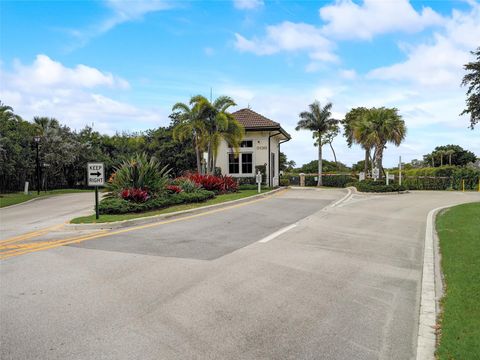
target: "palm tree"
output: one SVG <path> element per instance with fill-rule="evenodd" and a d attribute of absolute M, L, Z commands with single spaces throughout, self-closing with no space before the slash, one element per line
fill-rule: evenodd
<path fill-rule="evenodd" d="M 375 166 L 383 172 L 383 168 L 382 164 L 383 160 L 383 152 L 388 142 L 392 143 L 397 146 L 403 141 L 406 135 L 406 127 L 404 121 L 396 108 L 383 108 L 373 108 L 368 111 L 362 119 L 354 131 L 354 137 L 362 138 L 365 143 L 375 146 L 374 159 Z"/>
<path fill-rule="evenodd" d="M 211 102 L 203 96 L 198 95 L 191 98 L 190 103 L 195 106 L 199 106 L 199 110 L 202 115 L 202 120 L 204 124 L 207 137 L 206 145 L 207 149 L 207 173 L 211 174 L 215 171 L 218 149 L 221 139 L 224 139 L 230 147 L 234 148 L 236 154 L 238 154 L 240 144 L 244 135 L 244 129 L 242 125 L 235 120 L 228 111 L 229 108 L 236 105 L 232 98 L 225 96 L 221 96 Z"/>
<path fill-rule="evenodd" d="M 179 102 L 174 105 L 172 109 L 173 112 L 177 111 L 180 112 L 180 122 L 173 128 L 173 136 L 175 141 L 183 141 L 189 138 L 193 138 L 193 144 L 195 149 L 196 157 L 197 172 L 202 173 L 201 162 L 201 157 L 200 155 L 204 148 L 206 139 L 206 131 L 201 107 L 197 104 L 190 107 L 187 104 Z"/>
<path fill-rule="evenodd" d="M 328 103 L 322 108 L 319 101 L 315 101 L 309 105 L 309 111 L 305 111 L 299 114 L 300 119 L 297 124 L 296 130 L 298 131 L 302 129 L 312 131 L 316 146 L 318 146 L 318 179 L 317 186 L 322 186 L 322 148 L 325 134 L 335 125 L 339 122 L 331 117 L 331 113 L 332 103 Z"/>
<path fill-rule="evenodd" d="M 451 167 L 451 163 L 452 157 L 451 159 L 452 155 L 456 152 L 452 149 L 447 150 L 445 151 L 445 155 L 449 156 L 449 164 Z"/>
<path fill-rule="evenodd" d="M 345 116 L 345 118 L 342 122 L 344 129 L 344 135 L 347 139 L 347 143 L 350 148 L 353 143 L 359 144 L 365 151 L 364 171 L 365 175 L 368 171 L 370 159 L 370 154 L 373 144 L 368 143 L 365 135 L 355 131 L 359 123 L 368 111 L 368 109 L 363 107 L 359 107 L 351 109 Z"/>

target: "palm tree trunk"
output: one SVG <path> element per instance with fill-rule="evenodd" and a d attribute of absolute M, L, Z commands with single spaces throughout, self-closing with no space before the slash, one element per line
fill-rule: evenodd
<path fill-rule="evenodd" d="M 209 142 L 207 150 L 207 170 L 206 168 L 207 174 L 211 174 L 211 159 L 211 143 Z"/>
<path fill-rule="evenodd" d="M 198 145 L 198 137 L 196 134 L 194 138 L 195 149 L 196 157 L 197 173 L 200 174 L 201 174 L 201 164 L 200 153 Z"/>
<path fill-rule="evenodd" d="M 375 157 L 375 164 L 379 171 L 379 179 L 383 178 L 382 177 L 382 169 L 383 151 L 383 145 L 379 145 L 377 150 L 376 148 Z"/>
<path fill-rule="evenodd" d="M 452 155 L 450 152 L 449 157 L 449 164 L 451 167 L 451 155 Z"/>
<path fill-rule="evenodd" d="M 319 139 L 319 143 L 318 148 L 319 146 L 318 157 L 318 177 L 317 186 L 322 186 L 322 164 L 323 166 L 322 159 L 322 152 L 321 139 Z"/>
<path fill-rule="evenodd" d="M 329 142 L 329 145 L 332 151 L 334 158 L 335 164 L 338 165 L 337 158 L 336 159 L 336 154 L 333 147 L 331 142 Z"/>
<path fill-rule="evenodd" d="M 365 156 L 364 169 L 365 177 L 368 172 L 368 168 L 370 155 L 370 149 L 366 148 L 368 149 L 365 149 Z"/>
<path fill-rule="evenodd" d="M 443 156 L 441 153 L 440 158 L 440 166 L 443 166 Z"/>

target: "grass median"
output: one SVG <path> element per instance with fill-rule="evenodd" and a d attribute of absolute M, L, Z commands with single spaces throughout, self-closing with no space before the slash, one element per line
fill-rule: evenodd
<path fill-rule="evenodd" d="M 75 189 L 61 189 L 57 190 L 52 190 L 45 192 L 43 191 L 38 194 L 34 192 L 28 194 L 24 194 L 23 192 L 0 194 L 0 208 L 6 207 L 11 205 L 15 205 L 33 199 L 41 197 L 56 195 L 71 193 L 84 192 L 88 192 L 93 190 Z"/>
<path fill-rule="evenodd" d="M 439 343 L 436 354 L 439 360 L 460 359 L 464 360 L 473 359 L 480 359 L 480 202 L 458 205 L 445 211 L 437 217 L 436 226 L 440 242 L 440 248 L 442 256 L 441 263 L 445 281 L 445 295 L 441 302 L 442 310 L 440 318 Z"/>
<path fill-rule="evenodd" d="M 178 211 L 193 209 L 202 207 L 245 198 L 258 194 L 258 190 L 241 190 L 237 192 L 219 195 L 212 199 L 199 203 L 193 203 L 177 205 L 162 209 L 140 213 L 114 214 L 108 214 L 100 215 L 100 219 L 96 220 L 94 214 L 89 216 L 80 217 L 72 219 L 71 223 L 75 224 L 92 223 L 102 223 L 120 221 L 158 215 L 170 213 Z M 262 189 L 262 194 L 272 190 L 270 189 Z"/>

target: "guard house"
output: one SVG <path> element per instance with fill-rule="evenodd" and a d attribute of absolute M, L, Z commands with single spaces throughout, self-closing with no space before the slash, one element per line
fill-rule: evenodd
<path fill-rule="evenodd" d="M 285 142 L 290 140 L 291 136 L 277 123 L 263 116 L 248 108 L 236 111 L 232 114 L 237 121 L 245 127 L 245 137 L 241 144 L 239 157 L 235 157 L 233 149 L 224 141 L 220 144 L 217 160 L 217 166 L 221 168 L 222 174 L 226 174 L 233 177 L 246 177 L 253 178 L 255 175 L 255 166 L 265 166 L 266 172 L 266 185 L 271 186 L 279 186 L 279 163 L 280 145 Z"/>

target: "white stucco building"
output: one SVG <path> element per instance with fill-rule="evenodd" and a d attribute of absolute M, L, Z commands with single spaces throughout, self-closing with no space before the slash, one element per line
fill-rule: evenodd
<path fill-rule="evenodd" d="M 280 145 L 285 142 L 291 139 L 290 135 L 277 123 L 257 113 L 250 109 L 246 108 L 237 111 L 232 114 L 238 122 L 244 126 L 245 130 L 245 136 L 241 145 L 239 157 L 235 157 L 234 152 L 225 141 L 222 141 L 219 150 L 217 160 L 217 166 L 221 168 L 222 173 L 234 177 L 247 177 L 251 178 L 255 176 L 255 166 L 265 166 L 266 172 L 266 185 L 271 186 L 279 186 L 279 163 Z"/>

